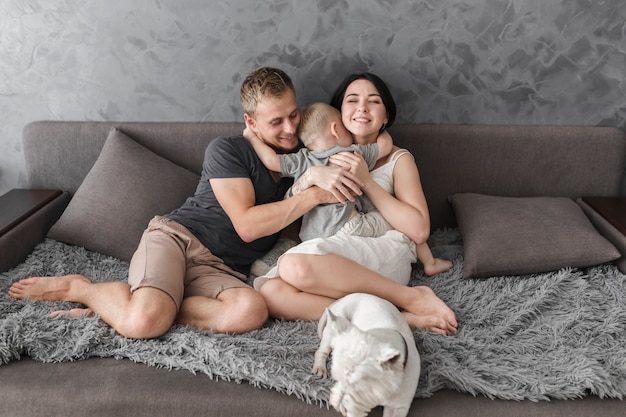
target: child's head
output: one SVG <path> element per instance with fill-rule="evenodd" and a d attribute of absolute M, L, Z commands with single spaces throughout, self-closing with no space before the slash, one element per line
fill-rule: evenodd
<path fill-rule="evenodd" d="M 301 118 L 298 130 L 298 136 L 305 146 L 310 149 L 322 149 L 337 145 L 344 147 L 352 146 L 353 140 L 352 136 L 343 125 L 341 118 L 341 113 L 335 108 L 325 103 L 317 102 L 301 109 Z"/>

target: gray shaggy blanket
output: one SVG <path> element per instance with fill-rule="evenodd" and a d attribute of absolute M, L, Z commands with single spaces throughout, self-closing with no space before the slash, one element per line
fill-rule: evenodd
<path fill-rule="evenodd" d="M 439 230 L 431 238 L 430 244 L 435 255 L 453 260 L 455 269 L 432 278 L 425 277 L 418 268 L 414 272 L 411 285 L 428 285 L 456 312 L 460 326 L 459 334 L 447 337 L 421 332 L 415 332 L 415 340 L 422 359 L 422 373 L 416 396 L 425 398 L 440 389 L 447 388 L 495 398 L 519 400 L 573 399 L 592 394 L 602 397 L 621 398 L 626 392 L 626 276 L 610 264 L 584 269 L 567 269 L 539 275 L 500 277 L 477 280 L 462 280 L 462 247 L 458 230 Z M 95 281 L 126 280 L 128 266 L 125 262 L 49 239 L 41 243 L 24 263 L 0 276 L 0 365 L 27 355 L 42 362 L 76 361 L 92 357 L 111 357 L 130 360 L 165 369 L 182 369 L 220 379 L 249 382 L 255 385 L 294 395 L 307 402 L 327 404 L 331 381 L 312 376 L 313 354 L 318 344 L 316 323 L 270 320 L 262 329 L 238 336 L 224 335 L 177 326 L 161 338 L 150 340 L 129 340 L 119 335 L 96 317 L 76 319 L 65 317 L 47 318 L 52 311 L 76 306 L 69 303 L 34 302 L 16 301 L 5 295 L 11 283 L 26 277 L 82 273 Z"/>

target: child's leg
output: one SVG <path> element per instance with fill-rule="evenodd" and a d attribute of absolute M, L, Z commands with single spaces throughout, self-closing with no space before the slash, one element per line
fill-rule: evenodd
<path fill-rule="evenodd" d="M 453 267 L 453 265 L 450 261 L 438 258 L 434 258 L 430 249 L 427 243 L 416 244 L 416 255 L 418 259 L 422 262 L 424 269 L 425 274 L 429 276 L 435 275 L 439 273 L 447 271 Z"/>

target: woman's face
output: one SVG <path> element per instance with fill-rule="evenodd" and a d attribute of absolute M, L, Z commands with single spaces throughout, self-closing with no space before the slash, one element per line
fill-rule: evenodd
<path fill-rule="evenodd" d="M 346 90 L 341 107 L 342 120 L 346 128 L 353 134 L 355 142 L 360 144 L 371 143 L 375 142 L 382 126 L 388 121 L 386 108 L 378 91 L 374 85 L 369 81 L 364 79 L 360 79 L 352 82 Z"/>

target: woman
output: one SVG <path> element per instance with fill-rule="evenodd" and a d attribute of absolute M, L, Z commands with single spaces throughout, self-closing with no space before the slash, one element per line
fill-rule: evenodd
<path fill-rule="evenodd" d="M 417 257 L 423 265 L 425 274 L 431 276 L 451 269 L 454 265 L 449 261 L 433 257 L 426 240 L 429 234 L 430 224 L 428 209 L 419 178 L 412 156 L 408 151 L 394 147 L 388 158 L 381 160 L 373 170 L 372 177 L 379 186 L 388 194 L 396 197 L 398 192 L 406 196 L 398 198 L 412 206 L 418 211 L 406 213 L 407 217 L 398 217 L 397 213 L 404 213 L 402 205 L 393 205 L 394 199 L 388 200 L 392 204 L 383 216 L 387 220 L 391 219 L 403 221 L 396 224 L 392 223 L 394 229 L 404 232 L 416 245 Z M 337 89 L 331 100 L 331 105 L 342 112 L 342 123 L 351 133 L 356 144 L 371 144 L 387 127 L 392 125 L 395 118 L 396 109 L 394 101 L 385 83 L 376 75 L 369 73 L 361 73 L 348 76 Z M 380 129 L 376 131 L 377 122 L 372 123 L 373 118 L 362 115 L 364 106 L 360 101 L 358 91 L 364 92 L 361 99 L 369 102 L 369 114 L 376 114 L 385 121 Z M 396 172 L 395 163 L 403 156 L 400 167 Z M 407 191 L 415 191 L 413 195 L 406 195 Z M 374 208 L 379 211 L 378 204 L 374 204 Z M 378 192 L 380 196 L 387 194 Z M 411 217 L 412 213 L 419 217 Z M 404 205 L 404 209 L 411 209 Z M 338 163 L 339 158 L 333 162 Z M 412 232 L 417 232 L 414 236 Z"/>
<path fill-rule="evenodd" d="M 385 218 L 398 232 L 376 238 L 367 238 L 352 236 L 333 237 L 304 242 L 299 246 L 301 250 L 292 250 L 281 257 L 279 264 L 279 277 L 264 282 L 259 291 L 265 297 L 271 316 L 286 319 L 318 320 L 327 306 L 337 299 L 350 293 L 361 292 L 377 295 L 404 309 L 403 315 L 413 329 L 420 328 L 443 334 L 455 334 L 457 325 L 455 314 L 427 287 L 406 287 L 410 276 L 410 250 L 409 239 L 418 244 L 426 243 L 430 227 L 429 215 L 417 168 L 412 157 L 396 147 L 389 156 L 379 160 L 371 176 L 361 156 L 354 154 L 340 154 L 333 157 L 332 162 L 352 171 L 362 183 L 361 189 Z M 353 135 L 356 143 L 365 144 L 375 142 L 380 132 L 393 123 L 395 116 L 395 103 L 385 83 L 374 74 L 353 74 L 341 82 L 330 103 L 341 111 L 343 123 Z M 389 252 L 400 257 L 397 261 L 389 262 Z M 387 185 L 377 183 L 374 177 Z M 385 185 L 393 194 L 385 191 Z"/>

